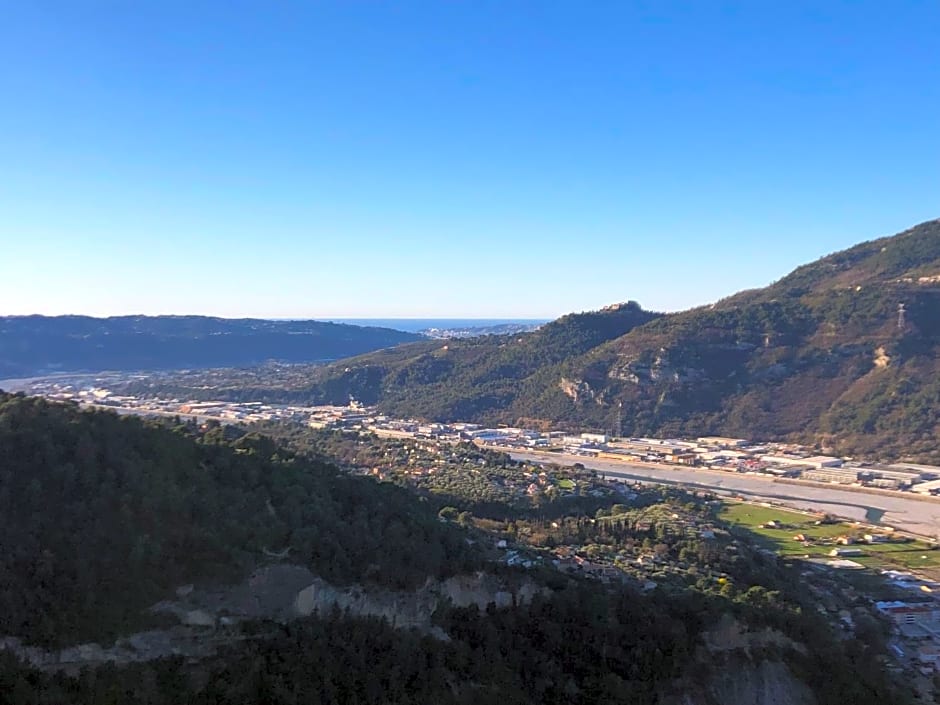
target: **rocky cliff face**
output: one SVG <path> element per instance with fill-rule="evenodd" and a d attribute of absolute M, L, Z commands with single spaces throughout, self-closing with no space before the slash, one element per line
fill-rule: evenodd
<path fill-rule="evenodd" d="M 792 650 L 802 654 L 806 654 L 806 647 L 783 634 L 778 631 L 768 628 L 757 630 L 751 630 L 730 615 L 725 615 L 717 624 L 703 634 L 703 645 L 709 654 L 736 652 L 740 652 L 749 657 L 757 650 L 773 647 L 783 651 Z"/>
<path fill-rule="evenodd" d="M 476 605 L 482 609 L 491 604 L 504 608 L 527 602 L 541 589 L 529 580 L 514 585 L 484 572 L 455 577 L 442 581 L 428 580 L 423 587 L 414 591 L 392 591 L 359 586 L 337 587 L 316 576 L 305 567 L 287 564 L 276 564 L 257 569 L 240 585 L 216 591 L 195 590 L 183 598 L 158 604 L 152 610 L 176 616 L 183 624 L 200 625 L 213 624 L 223 618 L 230 621 L 249 618 L 283 621 L 338 609 L 356 616 L 372 616 L 384 618 L 395 626 L 430 629 L 431 614 L 446 601 L 458 606 Z"/>
<path fill-rule="evenodd" d="M 262 619 L 284 622 L 314 614 L 327 614 L 335 609 L 357 616 L 381 617 L 396 627 L 420 629 L 440 639 L 447 639 L 446 634 L 432 624 L 431 618 L 436 609 L 446 603 L 463 606 L 508 608 L 528 602 L 542 589 L 530 580 L 513 584 L 483 572 L 437 581 L 429 580 L 421 589 L 409 592 L 373 589 L 361 586 L 337 587 L 317 577 L 305 567 L 287 564 L 276 564 L 258 568 L 241 584 L 214 589 L 196 589 L 186 586 L 177 590 L 176 599 L 163 601 L 153 606 L 149 611 L 176 619 L 180 624 L 171 628 L 141 632 L 121 638 L 108 647 L 93 643 L 78 645 L 55 651 L 26 646 L 17 638 L 0 638 L 0 651 L 9 651 L 35 667 L 47 670 L 75 670 L 81 666 L 148 661 L 174 655 L 201 658 L 214 654 L 220 646 L 241 638 L 237 631 L 228 629 L 245 619 Z"/>
<path fill-rule="evenodd" d="M 697 674 L 691 674 L 674 684 L 674 695 L 665 699 L 665 705 L 817 705 L 817 700 L 811 688 L 796 676 L 784 660 L 767 654 L 806 653 L 805 646 L 772 629 L 750 630 L 729 615 L 704 634 L 703 643 L 692 668 Z"/>
<path fill-rule="evenodd" d="M 810 688 L 802 681 L 797 678 L 782 660 L 766 660 L 754 661 L 749 659 L 733 658 L 714 668 L 705 688 L 698 692 L 694 690 L 687 692 L 684 705 L 816 705 L 817 701 Z"/>
<path fill-rule="evenodd" d="M 0 639 L 0 651 L 8 650 L 40 670 L 76 673 L 83 667 L 149 661 L 170 656 L 202 659 L 216 655 L 221 647 L 248 638 L 230 627 L 245 619 L 262 619 L 285 622 L 318 613 L 328 614 L 335 609 L 357 616 L 381 617 L 398 628 L 416 628 L 445 641 L 449 636 L 431 623 L 433 612 L 443 604 L 509 609 L 530 601 L 544 589 L 524 577 L 513 582 L 481 572 L 440 581 L 431 579 L 417 591 L 387 591 L 359 586 L 337 587 L 321 579 L 302 566 L 275 563 L 258 569 L 240 584 L 216 589 L 202 589 L 186 586 L 177 590 L 175 598 L 153 605 L 151 611 L 178 619 L 178 626 L 128 635 L 107 648 L 98 644 L 83 644 L 52 652 L 24 645 L 17 638 Z M 663 705 L 818 705 L 811 688 L 793 674 L 782 656 L 788 652 L 806 653 L 804 646 L 771 629 L 752 631 L 728 617 L 707 632 L 687 676 L 664 686 Z"/>
<path fill-rule="evenodd" d="M 528 602 L 540 589 L 533 583 L 527 582 L 513 589 L 484 572 L 469 576 L 457 576 L 444 581 L 429 581 L 419 590 L 413 592 L 369 591 L 358 586 L 340 590 L 318 579 L 297 594 L 289 610 L 294 616 L 307 616 L 314 613 L 324 613 L 336 608 L 354 615 L 381 617 L 395 626 L 423 629 L 437 636 L 443 635 L 430 624 L 430 617 L 438 607 L 447 602 L 463 607 L 474 605 L 482 609 L 491 604 L 504 609 Z"/>

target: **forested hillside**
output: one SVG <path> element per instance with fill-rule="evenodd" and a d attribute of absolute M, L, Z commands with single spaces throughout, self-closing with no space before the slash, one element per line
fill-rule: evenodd
<path fill-rule="evenodd" d="M 200 316 L 125 316 L 106 318 L 79 316 L 0 316 L 0 378 L 37 375 L 64 371 L 151 370 L 253 365 L 272 360 L 291 362 L 315 362 L 349 356 L 420 339 L 419 335 L 394 330 L 314 321 L 277 321 L 254 319 L 225 319 Z"/>
<path fill-rule="evenodd" d="M 792 437 L 849 452 L 940 459 L 936 440 L 940 415 L 940 221 L 929 221 L 893 237 L 868 242 L 801 267 L 771 286 L 734 295 L 713 305 L 662 316 L 643 312 L 635 303 L 591 314 L 568 315 L 532 334 L 464 342 L 427 343 L 345 360 L 312 373 L 312 386 L 291 395 L 316 401 L 343 401 L 351 394 L 394 415 L 412 415 L 435 419 L 559 425 L 604 430 L 616 430 L 620 416 L 624 434 L 695 435 L 717 433 L 766 439 Z"/>
<path fill-rule="evenodd" d="M 580 582 L 529 606 L 512 610 L 454 609 L 440 621 L 449 638 L 446 642 L 411 631 L 396 630 L 381 620 L 350 619 L 341 615 L 308 619 L 279 630 L 266 639 L 245 641 L 198 669 L 178 658 L 86 672 L 79 679 L 26 672 L 0 654 L 0 699 L 12 705 L 90 705 L 105 702 L 137 702 L 158 705 L 238 703 L 292 705 L 311 702 L 344 705 L 434 704 L 449 705 L 597 705 L 845 705 L 902 705 L 907 701 L 885 684 L 881 667 L 862 649 L 849 656 L 823 629 L 804 632 L 805 639 L 817 638 L 811 654 L 767 647 L 755 655 L 717 654 L 705 660 L 698 642 L 704 620 L 713 620 L 721 602 L 696 594 L 644 597 L 628 591 L 612 594 L 594 585 Z M 709 685 L 722 677 L 739 683 L 734 700 L 725 699 Z M 763 671 L 779 675 L 756 686 L 750 680 Z M 759 611 L 761 595 L 756 590 L 752 610 Z M 796 622 L 810 623 L 797 615 Z"/>
<path fill-rule="evenodd" d="M 2 395 L 0 403 L 0 703 L 307 703 L 657 703 L 707 705 L 765 702 L 768 674 L 788 705 L 902 703 L 878 661 L 884 647 L 863 634 L 839 636 L 812 608 L 796 570 L 727 534 L 717 546 L 659 524 L 639 531 L 621 520 L 597 521 L 581 514 L 545 521 L 540 508 L 516 527 L 536 551 L 540 540 L 631 547 L 641 541 L 686 566 L 686 571 L 656 574 L 662 587 L 646 595 L 628 578 L 607 582 L 568 574 L 547 564 L 524 571 L 494 564 L 482 546 L 495 543 L 491 529 L 439 520 L 435 505 L 395 486 L 343 475 L 330 465 L 292 454 L 269 438 L 220 427 L 170 426 L 18 396 Z M 103 643 L 146 627 L 146 607 L 174 593 L 216 595 L 216 586 L 237 581 L 261 562 L 280 567 L 279 576 L 306 569 L 353 594 L 385 590 L 399 608 L 437 577 L 503 575 L 530 586 L 530 598 L 459 606 L 444 600 L 427 617 L 434 629 L 420 629 L 334 610 L 284 620 L 212 621 L 152 632 L 185 644 L 214 644 L 208 651 L 151 658 L 128 642 L 117 665 L 45 659 L 41 671 L 28 667 L 10 636 L 48 648 L 94 639 Z M 662 517 L 681 511 L 708 520 L 716 503 L 674 490 L 643 498 L 644 505 L 665 501 Z M 735 646 L 715 648 L 707 634 L 726 621 L 774 638 L 756 650 Z M 720 673 L 734 668 L 737 695 L 730 701 Z M 72 647 L 69 658 L 102 651 Z"/>
<path fill-rule="evenodd" d="M 397 588 L 416 588 L 428 578 L 458 574 L 481 566 L 479 558 L 456 528 L 439 523 L 435 513 L 400 488 L 342 474 L 329 465 L 295 457 L 269 440 L 246 435 L 229 442 L 220 427 L 203 434 L 185 425 L 174 429 L 106 412 L 86 412 L 28 397 L 0 395 L 0 635 L 15 635 L 37 644 L 63 644 L 109 638 L 145 625 L 144 609 L 185 583 L 238 582 L 270 552 L 289 551 L 291 560 L 307 566 L 316 574 L 337 585 L 362 582 Z"/>
<path fill-rule="evenodd" d="M 661 315 L 643 310 L 635 301 L 608 307 L 599 311 L 567 315 L 531 333 L 502 336 L 488 336 L 467 340 L 434 341 L 402 346 L 342 361 L 319 372 L 314 369 L 312 386 L 282 393 L 279 398 L 316 403 L 345 403 L 350 396 L 366 404 L 378 403 L 396 414 L 447 420 L 482 418 L 510 408 L 516 399 L 528 397 L 530 390 L 542 388 L 549 380 L 558 378 L 559 365 L 656 318 Z"/>

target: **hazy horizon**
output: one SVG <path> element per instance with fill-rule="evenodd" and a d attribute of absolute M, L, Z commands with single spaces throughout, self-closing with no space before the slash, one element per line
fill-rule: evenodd
<path fill-rule="evenodd" d="M 511 323 L 527 323 L 546 322 L 554 319 L 536 316 L 526 317 L 447 316 L 419 317 L 421 316 L 379 317 L 312 316 L 296 317 L 244 316 L 219 316 L 211 314 L 185 312 L 148 314 L 144 313 L 137 313 L 98 315 L 87 314 L 78 312 L 58 314 L 35 313 L 9 314 L 0 313 L 4 317 L 29 317 L 33 316 L 58 317 L 118 318 L 125 317 L 187 317 L 194 316 L 234 320 L 245 319 L 276 321 L 309 321 L 347 323 L 374 321 L 399 321 L 468 322 L 480 322 L 488 324 Z M 366 325 L 364 322 L 357 325 Z"/>

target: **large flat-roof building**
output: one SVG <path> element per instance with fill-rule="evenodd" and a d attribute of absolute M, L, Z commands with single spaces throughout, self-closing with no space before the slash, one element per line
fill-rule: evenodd
<path fill-rule="evenodd" d="M 826 482 L 844 484 L 852 484 L 858 481 L 858 472 L 856 468 L 818 467 L 809 467 L 800 474 L 803 479 L 820 482 Z"/>
<path fill-rule="evenodd" d="M 905 488 L 910 486 L 920 480 L 921 476 L 917 471 L 906 469 L 889 469 L 889 467 L 879 466 L 872 466 L 870 467 L 858 467 L 859 479 L 873 486 L 879 487 L 898 488 Z"/>
<path fill-rule="evenodd" d="M 930 465 L 911 463 L 895 463 L 887 466 L 892 470 L 904 472 L 904 471 L 916 473 L 924 480 L 940 479 L 940 467 Z"/>
<path fill-rule="evenodd" d="M 707 446 L 714 446 L 734 448 L 748 445 L 749 441 L 745 439 L 743 439 L 715 436 L 709 436 L 705 437 L 701 437 L 697 439 L 698 443 Z"/>
<path fill-rule="evenodd" d="M 763 455 L 761 460 L 770 464 L 783 465 L 800 465 L 818 468 L 837 468 L 843 466 L 843 459 L 829 456 L 816 456 L 804 457 L 785 455 Z"/>
<path fill-rule="evenodd" d="M 875 606 L 877 610 L 889 618 L 898 626 L 906 624 L 921 624 L 936 625 L 940 616 L 940 609 L 932 603 L 909 603 L 901 601 L 890 601 L 886 602 L 877 602 Z"/>
<path fill-rule="evenodd" d="M 940 480 L 933 480 L 914 485 L 912 488 L 912 492 L 923 494 L 940 494 Z"/>

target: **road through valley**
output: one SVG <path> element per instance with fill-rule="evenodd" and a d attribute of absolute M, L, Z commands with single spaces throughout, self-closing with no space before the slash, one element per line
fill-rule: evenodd
<path fill-rule="evenodd" d="M 777 481 L 767 476 L 651 464 L 637 464 L 566 454 L 539 452 L 511 452 L 512 459 L 539 462 L 554 462 L 565 465 L 578 463 L 607 477 L 640 482 L 682 485 L 691 488 L 708 489 L 721 494 L 739 495 L 749 499 L 776 502 L 800 509 L 826 512 L 853 520 L 885 525 L 924 536 L 936 538 L 940 532 L 940 500 L 929 500 L 900 493 L 872 493 L 825 486 L 797 484 L 785 481 Z"/>

